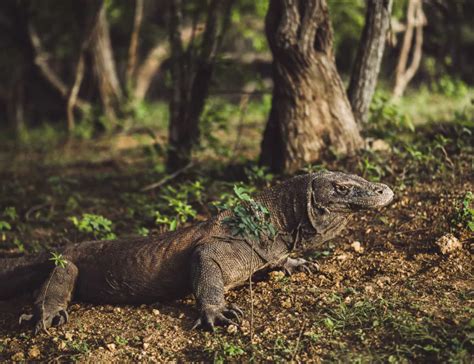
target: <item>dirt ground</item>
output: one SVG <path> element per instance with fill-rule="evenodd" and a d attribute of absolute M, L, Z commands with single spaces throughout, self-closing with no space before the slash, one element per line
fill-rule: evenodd
<path fill-rule="evenodd" d="M 474 191 L 471 150 L 446 146 L 447 155 L 411 168 L 405 159 L 390 154 L 378 165 L 389 171 L 380 179 L 395 188 L 395 202 L 381 211 L 357 214 L 341 236 L 319 247 L 302 246 L 296 254 L 319 263 L 320 270 L 312 273 L 298 272 L 289 277 L 279 271 L 257 273 L 252 284 L 230 291 L 225 298 L 243 309 L 245 317 L 241 327 L 220 328 L 214 333 L 190 330 L 196 314 L 191 297 L 179 301 L 137 306 L 119 306 L 73 303 L 69 309 L 70 321 L 67 325 L 33 337 L 28 327 L 18 327 L 18 317 L 31 299 L 27 297 L 12 301 L 0 302 L 0 361 L 36 360 L 41 361 L 117 362 L 130 361 L 156 362 L 171 361 L 255 361 L 422 362 L 473 362 L 474 324 L 473 235 L 456 216 L 467 191 Z M 152 222 L 141 219 L 139 201 L 131 214 L 129 201 L 145 196 L 145 202 L 158 198 L 159 190 L 142 193 L 139 188 L 156 180 L 158 174 L 128 151 L 104 161 L 49 166 L 31 154 L 23 154 L 6 167 L 10 158 L 3 152 L 3 168 L 0 174 L 1 186 L 0 207 L 14 206 L 19 216 L 11 231 L 4 232 L 1 254 L 6 255 L 58 246 L 83 239 L 66 218 L 84 212 L 101 213 L 114 222 L 115 232 L 121 237 L 133 235 L 137 226 L 147 226 L 152 234 L 157 232 Z M 173 184 L 198 175 L 208 175 L 212 181 L 239 179 L 227 170 L 207 166 L 175 179 Z M 370 168 L 357 169 L 365 162 L 359 158 L 327 162 L 327 168 L 370 174 Z M 436 241 L 445 234 L 453 234 L 462 244 L 443 254 Z M 208 211 L 203 202 L 197 218 L 206 218 Z M 205 202 L 216 199 L 215 192 L 208 192 Z M 427 168 L 429 163 L 440 163 L 435 169 Z M 207 191 L 218 189 L 210 186 Z"/>

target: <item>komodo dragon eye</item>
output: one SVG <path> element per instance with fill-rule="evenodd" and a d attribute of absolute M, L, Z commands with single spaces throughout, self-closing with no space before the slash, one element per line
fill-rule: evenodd
<path fill-rule="evenodd" d="M 347 194 L 352 188 L 352 186 L 337 184 L 335 184 L 334 187 L 337 193 L 343 195 L 347 195 Z"/>

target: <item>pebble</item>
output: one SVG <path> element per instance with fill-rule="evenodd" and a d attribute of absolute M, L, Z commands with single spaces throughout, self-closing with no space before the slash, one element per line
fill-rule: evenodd
<path fill-rule="evenodd" d="M 160 315 L 160 311 L 157 309 L 153 309 L 152 311 L 153 315 L 157 316 Z"/>
<path fill-rule="evenodd" d="M 38 347 L 37 346 L 33 346 L 29 349 L 28 353 L 28 357 L 31 359 L 36 359 L 40 357 L 41 355 L 41 353 Z"/>
<path fill-rule="evenodd" d="M 237 326 L 232 324 L 228 326 L 226 331 L 228 332 L 226 333 L 233 334 L 237 332 Z"/>
<path fill-rule="evenodd" d="M 354 241 L 351 245 L 351 246 L 355 252 L 359 253 L 363 253 L 364 251 L 364 249 L 359 241 Z"/>
<path fill-rule="evenodd" d="M 116 345 L 113 343 L 109 343 L 111 344 L 107 344 L 106 347 L 112 352 L 114 352 L 116 349 Z"/>
<path fill-rule="evenodd" d="M 440 250 L 443 255 L 447 255 L 462 249 L 462 243 L 452 234 L 449 233 L 444 235 L 435 242 L 435 243 L 439 248 Z"/>
<path fill-rule="evenodd" d="M 16 353 L 11 356 L 11 360 L 14 361 L 23 361 L 25 360 L 25 356 L 23 352 L 18 352 Z"/>

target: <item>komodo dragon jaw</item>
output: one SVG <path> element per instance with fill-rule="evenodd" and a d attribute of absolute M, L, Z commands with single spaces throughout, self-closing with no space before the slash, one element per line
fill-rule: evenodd
<path fill-rule="evenodd" d="M 215 324 L 227 324 L 238 323 L 243 315 L 239 308 L 226 302 L 224 295 L 227 290 L 246 283 L 255 271 L 270 267 L 281 267 L 290 272 L 309 263 L 302 259 L 288 257 L 300 240 L 318 244 L 337 235 L 349 220 L 349 216 L 357 210 L 379 208 L 388 204 L 393 199 L 393 192 L 386 185 L 369 182 L 357 176 L 336 172 L 320 172 L 294 177 L 262 192 L 254 200 L 264 205 L 270 213 L 271 223 L 278 229 L 274 239 L 261 238 L 256 244 L 241 236 L 234 236 L 226 221 L 230 211 L 226 211 L 206 221 L 156 236 L 112 241 L 86 242 L 68 245 L 60 251 L 67 263 L 64 267 L 52 265 L 48 253 L 17 258 L 0 259 L 0 300 L 19 294 L 24 289 L 33 290 L 40 287 L 32 315 L 23 315 L 20 321 L 29 321 L 35 328 L 36 333 L 46 330 L 54 324 L 65 324 L 68 318 L 67 308 L 71 299 L 87 302 L 104 303 L 145 303 L 182 297 L 194 293 L 200 315 L 194 325 L 213 329 Z"/>

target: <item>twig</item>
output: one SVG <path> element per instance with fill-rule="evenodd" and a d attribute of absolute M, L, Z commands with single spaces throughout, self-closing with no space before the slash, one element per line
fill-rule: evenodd
<path fill-rule="evenodd" d="M 156 182 L 146 186 L 139 191 L 143 192 L 158 188 L 159 187 L 169 181 L 175 178 L 182 173 L 194 166 L 194 162 L 190 162 L 185 166 L 170 174 L 166 176 L 160 180 Z"/>
<path fill-rule="evenodd" d="M 295 348 L 291 359 L 290 362 L 293 362 L 297 355 L 299 351 L 299 346 L 301 338 L 307 322 L 307 320 L 305 319 L 302 324 L 300 329 L 299 334 L 297 339 Z"/>
<path fill-rule="evenodd" d="M 42 209 L 43 208 L 49 206 L 53 205 L 52 204 L 51 202 L 47 202 L 45 203 L 41 203 L 43 204 L 36 205 L 30 208 L 25 214 L 25 220 L 28 221 L 32 213 Z"/>

